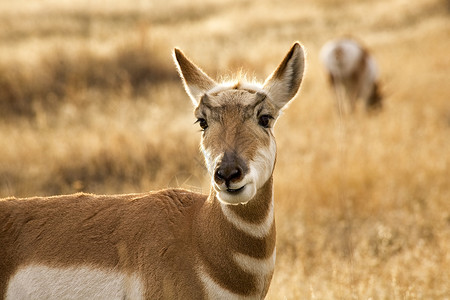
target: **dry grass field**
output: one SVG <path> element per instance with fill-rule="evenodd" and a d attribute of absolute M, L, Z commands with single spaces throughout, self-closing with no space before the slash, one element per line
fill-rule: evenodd
<path fill-rule="evenodd" d="M 141 1 L 135 0 L 98 1 L 17 0 L 0 2 L 0 197 L 62 194 L 83 191 L 97 193 L 139 192 L 173 186 L 187 186 L 207 193 L 209 182 L 198 147 L 200 135 L 192 113 L 193 109 L 176 74 L 171 55 L 172 47 L 178 46 L 210 74 L 219 78 L 241 71 L 262 80 L 273 70 L 294 41 L 299 40 L 307 50 L 307 70 L 301 91 L 277 124 L 278 159 L 275 175 L 276 218 L 278 235 L 276 270 L 267 299 L 450 299 L 450 2 L 442 0 L 341 0 L 274 1 L 192 0 Z M 354 115 L 340 115 L 335 109 L 334 100 L 318 57 L 319 49 L 327 40 L 349 33 L 365 42 L 379 63 L 385 102 L 382 112 L 370 115 L 359 109 Z"/>

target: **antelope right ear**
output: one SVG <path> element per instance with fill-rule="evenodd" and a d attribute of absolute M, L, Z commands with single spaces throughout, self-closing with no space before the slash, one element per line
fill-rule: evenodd
<path fill-rule="evenodd" d="M 204 72 L 186 57 L 181 50 L 175 48 L 173 54 L 174 60 L 184 85 L 186 91 L 195 106 L 198 106 L 200 99 L 206 92 L 218 84 L 213 80 Z"/>

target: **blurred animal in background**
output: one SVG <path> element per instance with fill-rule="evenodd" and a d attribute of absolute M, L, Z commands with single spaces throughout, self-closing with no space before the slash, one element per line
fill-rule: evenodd
<path fill-rule="evenodd" d="M 351 38 L 342 38 L 334 40 L 328 41 L 322 48 L 320 52 L 320 58 L 325 67 L 329 77 L 329 81 L 336 95 L 338 108 L 340 112 L 354 112 L 358 99 L 363 101 L 367 111 L 376 110 L 382 108 L 382 96 L 379 90 L 378 73 L 376 62 L 368 50 L 363 47 L 360 43 Z"/>

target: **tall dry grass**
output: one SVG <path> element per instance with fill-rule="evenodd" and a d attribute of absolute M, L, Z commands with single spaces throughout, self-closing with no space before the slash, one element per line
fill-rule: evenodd
<path fill-rule="evenodd" d="M 169 0 L 164 2 L 116 1 L 107 5 L 87 1 L 65 2 L 51 0 L 19 1 L 0 3 L 0 183 L 0 196 L 47 195 L 80 191 L 103 193 L 135 192 L 181 185 L 208 192 L 208 180 L 198 148 L 199 130 L 193 125 L 192 106 L 177 77 L 170 56 L 171 48 L 179 46 L 211 75 L 219 77 L 244 69 L 261 80 L 271 72 L 294 40 L 299 40 L 306 46 L 308 67 L 300 94 L 277 123 L 278 158 L 275 173 L 276 217 L 278 236 L 276 269 L 268 299 L 450 299 L 450 89 L 448 85 L 450 74 L 450 27 L 448 1 L 426 0 L 407 2 L 402 0 L 362 1 L 309 0 L 300 2 L 284 1 L 189 1 Z M 337 113 L 318 55 L 319 48 L 327 39 L 349 33 L 361 39 L 372 51 L 380 66 L 385 102 L 384 108 L 379 114 L 368 116 L 362 111 L 346 117 Z"/>

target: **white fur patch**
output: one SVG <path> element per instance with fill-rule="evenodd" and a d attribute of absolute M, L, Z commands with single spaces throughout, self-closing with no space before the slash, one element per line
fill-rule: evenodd
<path fill-rule="evenodd" d="M 265 94 L 266 92 L 263 88 L 262 84 L 254 82 L 240 82 L 239 87 L 240 89 L 252 91 L 256 93 L 260 93 Z"/>
<path fill-rule="evenodd" d="M 214 94 L 222 92 L 233 88 L 233 86 L 237 83 L 235 82 L 232 81 L 228 82 L 223 82 L 216 85 L 211 89 L 206 92 L 206 94 Z"/>
<path fill-rule="evenodd" d="M 128 275 L 113 271 L 102 270 L 86 266 L 63 268 L 54 268 L 41 265 L 30 265 L 20 268 L 10 279 L 7 289 L 6 295 L 6 299 L 19 299 L 23 300 L 28 299 L 79 299 L 143 299 L 143 286 L 137 275 Z"/>
<path fill-rule="evenodd" d="M 205 160 L 206 166 L 209 173 L 212 178 L 212 183 L 214 183 L 214 170 L 217 163 L 222 157 L 224 155 L 221 155 L 217 157 L 214 159 L 212 153 L 201 144 L 201 149 L 203 153 Z"/>
<path fill-rule="evenodd" d="M 246 180 L 246 178 L 238 183 L 231 184 L 230 188 L 237 189 L 241 188 L 242 189 L 238 194 L 228 192 L 224 183 L 221 187 L 215 184 L 215 189 L 217 192 L 217 199 L 222 203 L 228 205 L 242 205 L 248 203 L 255 195 L 257 190 L 254 182 Z"/>
<path fill-rule="evenodd" d="M 261 84 L 253 82 L 239 81 L 229 81 L 227 82 L 222 82 L 206 92 L 206 94 L 214 94 L 222 92 L 228 90 L 233 89 L 237 84 L 239 89 L 243 90 L 247 90 L 255 92 L 265 93 L 264 89 L 263 89 Z"/>
<path fill-rule="evenodd" d="M 264 259 L 260 259 L 256 258 L 240 253 L 234 253 L 233 257 L 236 263 L 245 271 L 251 274 L 261 276 L 265 276 L 273 273 L 274 268 L 275 264 L 276 254 L 276 250 L 275 248 L 272 254 L 269 258 Z"/>
<path fill-rule="evenodd" d="M 257 224 L 253 223 L 247 222 L 237 215 L 231 210 L 227 204 L 220 203 L 222 211 L 226 219 L 238 229 L 253 237 L 258 238 L 262 238 L 266 237 L 269 233 L 272 227 L 274 220 L 274 210 L 273 197 L 270 206 L 269 211 L 266 217 L 262 222 Z"/>
<path fill-rule="evenodd" d="M 252 180 L 255 184 L 257 189 L 259 189 L 265 184 L 272 174 L 275 162 L 276 156 L 276 143 L 273 137 L 271 137 L 269 147 L 261 149 L 257 152 L 255 156 L 250 162 L 249 166 L 250 172 L 249 176 L 251 176 Z"/>

